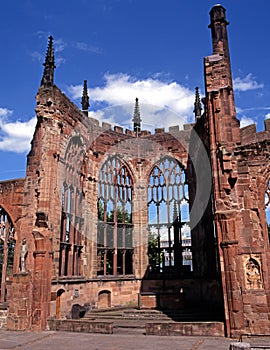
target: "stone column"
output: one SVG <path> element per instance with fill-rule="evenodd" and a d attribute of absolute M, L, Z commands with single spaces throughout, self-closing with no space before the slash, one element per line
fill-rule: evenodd
<path fill-rule="evenodd" d="M 37 331 L 46 329 L 47 319 L 49 315 L 50 309 L 51 287 L 51 273 L 52 261 L 51 242 L 44 235 L 37 231 L 33 231 L 33 235 L 35 239 L 35 246 L 36 250 L 33 252 L 34 260 L 33 288 L 32 316 L 32 320 L 31 329 Z"/>

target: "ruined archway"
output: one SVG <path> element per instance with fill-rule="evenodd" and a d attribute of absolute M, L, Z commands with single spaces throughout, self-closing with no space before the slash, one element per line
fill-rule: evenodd
<path fill-rule="evenodd" d="M 9 215 L 4 208 L 0 205 L 0 264 L 1 286 L 1 302 L 7 301 L 7 292 L 6 287 L 10 276 L 12 276 L 13 270 L 14 257 L 15 241 L 14 237 L 15 233 L 14 226 L 11 219 Z"/>

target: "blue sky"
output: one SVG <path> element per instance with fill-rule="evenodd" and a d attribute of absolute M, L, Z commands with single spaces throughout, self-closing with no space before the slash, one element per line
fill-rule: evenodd
<path fill-rule="evenodd" d="M 129 127 L 131 122 L 135 97 L 139 97 L 144 128 L 160 127 L 193 121 L 194 86 L 199 86 L 204 97 L 203 68 L 203 57 L 212 53 L 209 25 L 209 11 L 216 1 L 204 0 L 191 0 L 187 1 L 173 0 L 76 0 L 72 1 L 54 0 L 12 0 L 1 3 L 0 26 L 2 52 L 0 59 L 0 158 L 2 166 L 0 172 L 0 180 L 25 176 L 26 155 L 35 124 L 35 97 L 41 80 L 48 35 L 53 35 L 55 42 L 55 57 L 56 61 L 55 82 L 79 107 L 83 80 L 87 78 L 92 109 L 91 115 L 97 118 Z M 227 9 L 227 13 L 230 48 L 238 118 L 242 126 L 255 122 L 258 130 L 263 130 L 263 120 L 270 115 L 270 86 L 269 43 L 270 31 L 269 22 L 270 0 L 225 0 L 220 3 Z"/>

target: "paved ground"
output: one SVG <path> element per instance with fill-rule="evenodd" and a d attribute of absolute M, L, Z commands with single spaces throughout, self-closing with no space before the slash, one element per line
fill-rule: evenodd
<path fill-rule="evenodd" d="M 0 350 L 6 349 L 37 350 L 89 350 L 155 350 L 164 349 L 168 350 L 172 349 L 183 350 L 228 350 L 232 340 L 227 338 L 211 337 L 197 337 L 175 336 L 168 337 L 166 336 L 148 336 L 141 334 L 115 334 L 111 335 L 93 334 L 80 333 L 54 332 L 50 331 L 33 333 L 27 332 L 0 331 Z"/>

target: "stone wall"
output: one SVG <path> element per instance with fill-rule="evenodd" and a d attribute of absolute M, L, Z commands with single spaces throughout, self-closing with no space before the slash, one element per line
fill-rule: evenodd
<path fill-rule="evenodd" d="M 164 323 L 152 322 L 147 322 L 145 326 L 146 328 L 146 335 L 172 336 L 224 336 L 224 324 L 221 322 L 186 322 L 172 323 L 168 322 Z"/>
<path fill-rule="evenodd" d="M 78 304 L 82 305 L 87 304 L 92 308 L 101 308 L 121 306 L 134 307 L 138 306 L 138 295 L 141 285 L 140 280 L 133 279 L 127 280 L 120 279 L 112 281 L 101 279 L 85 282 L 79 282 L 75 283 L 75 281 L 63 284 L 59 284 L 55 285 L 53 282 L 52 289 L 52 294 L 51 309 L 50 313 L 51 317 L 56 317 L 56 311 L 57 300 L 56 296 L 57 292 L 62 289 L 63 291 L 60 297 L 60 309 L 59 318 L 63 319 L 71 317 L 72 304 Z"/>
<path fill-rule="evenodd" d="M 93 321 L 71 320 L 48 320 L 48 324 L 49 330 L 54 331 L 60 331 L 84 333 L 96 333 L 109 334 L 113 334 L 113 323 L 111 322 L 101 322 Z"/>

